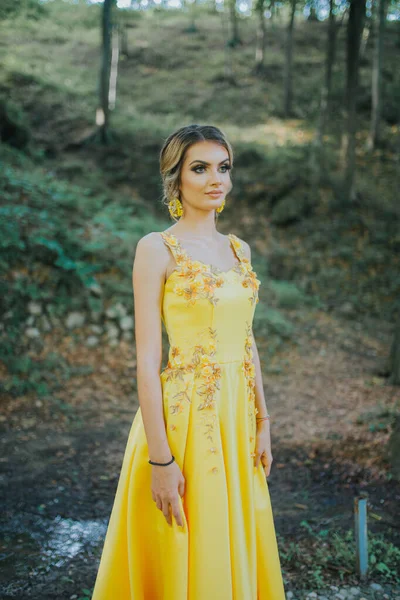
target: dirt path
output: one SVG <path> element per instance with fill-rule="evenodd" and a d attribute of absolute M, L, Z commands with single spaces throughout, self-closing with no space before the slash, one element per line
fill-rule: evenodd
<path fill-rule="evenodd" d="M 400 404 L 400 390 L 386 385 L 379 375 L 389 351 L 390 327 L 382 323 L 368 322 L 360 324 L 320 312 L 306 311 L 289 315 L 299 332 L 291 343 L 267 365 L 263 358 L 269 341 L 256 338 L 263 366 L 267 403 L 271 414 L 272 448 L 274 460 L 269 483 L 287 590 L 313 589 L 317 564 L 315 545 L 322 530 L 345 532 L 353 527 L 353 499 L 361 491 L 369 494 L 369 532 L 384 535 L 387 540 L 399 545 L 399 524 L 396 517 L 400 496 L 400 485 L 388 476 L 388 465 L 384 452 L 390 430 L 390 411 Z M 61 333 L 47 337 L 43 353 L 56 350 L 84 373 L 64 382 L 49 401 L 36 401 L 29 397 L 3 399 L 2 422 L 2 455 L 4 508 L 2 522 L 2 598 L 68 599 L 90 597 L 102 543 L 116 487 L 128 432 L 138 405 L 134 389 L 135 361 L 132 342 L 89 350 L 72 337 L 66 337 Z M 359 585 L 352 565 L 347 569 L 335 566 L 334 561 L 324 568 L 324 578 L 331 584 L 341 585 L 341 575 L 350 585 Z M 91 374 L 84 370 L 90 364 Z"/>

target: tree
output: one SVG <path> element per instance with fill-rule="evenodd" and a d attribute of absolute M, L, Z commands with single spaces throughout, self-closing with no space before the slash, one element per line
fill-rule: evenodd
<path fill-rule="evenodd" d="M 375 21 L 375 35 L 374 52 L 372 74 L 372 102 L 371 125 L 370 132 L 367 144 L 367 149 L 372 150 L 379 143 L 380 139 L 381 108 L 382 86 L 382 73 L 384 42 L 384 38 L 386 15 L 386 0 L 378 0 L 379 4 L 378 9 L 378 17 Z"/>
<path fill-rule="evenodd" d="M 291 8 L 290 18 L 287 29 L 286 40 L 285 74 L 284 75 L 284 116 L 287 117 L 290 115 L 292 107 L 293 89 L 293 47 L 294 23 L 297 0 L 290 0 Z"/>
<path fill-rule="evenodd" d="M 395 385 L 400 385 L 400 318 L 399 318 L 396 325 L 392 344 L 391 349 L 389 363 L 389 373 L 390 371 L 389 380 L 390 384 Z"/>
<path fill-rule="evenodd" d="M 112 49 L 112 7 L 116 0 L 104 0 L 102 15 L 101 32 L 102 30 L 102 58 L 99 85 L 99 96 L 100 104 L 96 113 L 96 123 L 98 126 L 98 132 L 103 143 L 107 143 L 109 139 L 109 102 L 110 80 Z"/>
<path fill-rule="evenodd" d="M 238 18 L 236 8 L 236 0 L 228 0 L 229 4 L 229 13 L 230 17 L 229 21 L 231 30 L 229 42 L 228 42 L 231 47 L 234 47 L 242 43 L 239 35 L 238 26 Z"/>
<path fill-rule="evenodd" d="M 262 67 L 264 62 L 265 54 L 266 32 L 266 28 L 264 12 L 265 8 L 265 0 L 257 0 L 255 7 L 256 14 L 258 19 L 257 34 L 257 40 L 255 62 L 255 71 L 258 72 Z"/>
<path fill-rule="evenodd" d="M 356 125 L 357 114 L 356 110 L 357 100 L 360 50 L 360 46 L 364 23 L 365 16 L 366 0 L 350 0 L 350 5 L 347 29 L 347 56 L 346 65 L 347 69 L 346 80 L 345 111 L 345 126 L 342 138 L 341 157 L 341 164 L 343 176 L 342 185 L 342 194 L 345 201 L 353 200 L 355 195 L 354 186 L 356 156 L 355 149 L 357 123 Z"/>
<path fill-rule="evenodd" d="M 319 180 L 324 165 L 323 138 L 326 127 L 327 118 L 331 111 L 332 99 L 332 78 L 334 65 L 335 61 L 336 51 L 337 27 L 334 12 L 334 0 L 329 0 L 329 9 L 328 32 L 326 50 L 325 71 L 325 75 L 321 90 L 319 118 L 318 128 L 316 138 L 316 163 L 318 162 L 316 177 Z"/>

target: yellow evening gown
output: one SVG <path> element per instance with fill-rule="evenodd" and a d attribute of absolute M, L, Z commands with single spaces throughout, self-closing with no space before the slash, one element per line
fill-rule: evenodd
<path fill-rule="evenodd" d="M 175 235 L 165 230 L 160 235 L 176 260 L 176 268 L 166 281 L 162 305 L 162 318 L 170 343 L 168 364 L 160 374 L 165 422 L 170 448 L 185 478 L 185 494 L 179 501 L 185 527 L 179 527 L 173 516 L 171 527 L 152 499 L 148 448 L 140 408 L 137 411 L 130 430 L 93 594 L 92 600 L 284 600 L 285 595 L 268 485 L 262 465 L 253 466 L 256 439 L 255 372 L 252 349 L 252 324 L 260 283 L 236 235 L 228 234 L 237 264 L 226 272 L 191 258 Z"/>

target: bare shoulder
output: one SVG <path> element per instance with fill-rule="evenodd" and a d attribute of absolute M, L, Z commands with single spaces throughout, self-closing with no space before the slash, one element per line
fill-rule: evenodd
<path fill-rule="evenodd" d="M 138 240 L 135 252 L 134 269 L 142 268 L 146 269 L 150 267 L 152 271 L 157 271 L 164 272 L 167 263 L 169 259 L 168 251 L 162 238 L 159 232 L 150 232 Z"/>
<path fill-rule="evenodd" d="M 160 232 L 150 232 L 138 240 L 136 248 L 141 250 L 143 252 L 151 252 L 155 250 L 159 250 L 165 247 L 165 245 L 161 236 Z"/>
<path fill-rule="evenodd" d="M 241 237 L 236 236 L 236 237 L 241 244 L 245 255 L 248 260 L 251 260 L 251 250 L 250 246 L 247 242 L 240 238 Z"/>

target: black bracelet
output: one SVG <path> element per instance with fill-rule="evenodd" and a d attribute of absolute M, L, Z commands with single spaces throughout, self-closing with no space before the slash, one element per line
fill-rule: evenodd
<path fill-rule="evenodd" d="M 175 458 L 172 454 L 172 458 L 169 462 L 165 463 L 160 463 L 154 462 L 150 460 L 148 461 L 151 465 L 162 466 L 166 466 L 174 462 Z"/>

